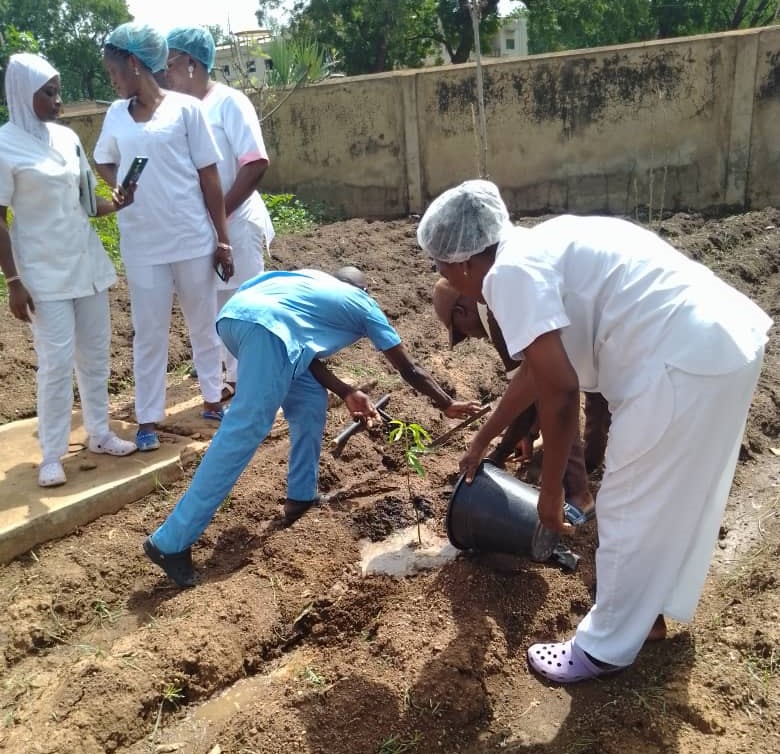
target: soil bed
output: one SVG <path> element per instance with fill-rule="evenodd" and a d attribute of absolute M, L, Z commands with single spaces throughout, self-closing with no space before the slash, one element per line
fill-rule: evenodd
<path fill-rule="evenodd" d="M 592 522 L 567 543 L 582 557 L 576 573 L 509 557 L 466 556 L 406 578 L 361 574 L 361 542 L 381 540 L 415 521 L 397 451 L 387 445 L 380 430 L 359 433 L 335 459 L 328 444 L 349 421 L 343 405 L 331 408 L 321 466 L 321 489 L 338 495 L 288 528 L 280 525 L 288 442 L 282 431 L 264 444 L 193 552 L 204 582 L 194 590 L 178 591 L 142 556 L 141 541 L 168 513 L 192 475 L 70 535 L 39 547 L 0 569 L 0 749 L 11 754 L 75 754 L 168 752 L 229 754 L 501 752 L 605 754 L 780 752 L 780 602 L 778 595 L 780 456 L 780 337 L 775 326 L 748 426 L 722 537 L 696 620 L 691 626 L 672 625 L 668 640 L 646 646 L 632 669 L 603 681 L 565 689 L 547 685 L 529 673 L 524 656 L 529 641 L 569 634 L 590 605 L 596 532 Z M 498 359 L 486 343 L 464 343 L 451 353 L 429 302 L 435 273 L 416 248 L 414 221 L 349 221 L 277 240 L 272 268 L 361 266 L 369 276 L 372 291 L 399 331 L 409 351 L 455 395 L 483 399 L 497 398 L 504 384 Z M 666 238 L 748 294 L 775 318 L 780 306 L 780 210 L 770 209 L 715 220 L 681 213 L 654 225 Z M 452 424 L 401 381 L 364 342 L 332 360 L 340 374 L 357 383 L 375 380 L 374 397 L 390 392 L 389 414 L 441 434 Z M 34 355 L 28 332 L 2 307 L 0 337 L 0 422 L 35 415 Z M 425 478 L 413 477 L 414 494 L 425 498 L 426 525 L 444 537 L 444 516 L 460 456 L 476 427 L 469 428 L 427 460 Z M 116 416 L 131 416 L 131 331 L 126 287 L 121 283 L 112 293 L 113 337 L 112 384 Z M 179 383 L 188 370 L 189 348 L 182 319 L 175 316 L 168 367 Z"/>

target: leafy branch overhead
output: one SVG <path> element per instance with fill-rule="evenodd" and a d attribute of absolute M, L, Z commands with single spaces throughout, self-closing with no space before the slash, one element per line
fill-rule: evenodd
<path fill-rule="evenodd" d="M 0 30 L 7 45 L 3 45 L 0 61 L 4 64 L 10 54 L 17 51 L 37 51 L 46 56 L 60 72 L 64 100 L 68 102 L 84 99 L 114 99 L 113 91 L 102 63 L 102 46 L 108 34 L 117 26 L 132 19 L 125 0 L 71 0 L 67 3 L 56 0 L 3 0 L 0 4 Z M 19 34 L 28 36 L 34 43 L 19 44 Z"/>

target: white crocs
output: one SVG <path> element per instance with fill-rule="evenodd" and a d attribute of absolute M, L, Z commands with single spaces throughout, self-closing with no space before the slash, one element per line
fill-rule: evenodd
<path fill-rule="evenodd" d="M 137 450 L 137 446 L 134 442 L 121 439 L 116 435 L 112 433 L 101 442 L 90 438 L 88 448 L 90 452 L 98 454 L 106 454 L 114 456 L 125 456 L 131 454 Z"/>
<path fill-rule="evenodd" d="M 63 467 L 59 461 L 53 461 L 41 464 L 39 469 L 38 482 L 39 486 L 44 487 L 53 487 L 60 486 L 66 483 L 66 476 Z"/>

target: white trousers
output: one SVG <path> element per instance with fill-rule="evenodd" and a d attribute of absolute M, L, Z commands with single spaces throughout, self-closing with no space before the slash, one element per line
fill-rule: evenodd
<path fill-rule="evenodd" d="M 101 441 L 109 434 L 108 405 L 108 389 L 110 342 L 111 337 L 108 290 L 90 296 L 66 300 L 35 302 L 35 311 L 32 323 L 33 338 L 38 361 L 37 382 L 37 405 L 39 441 L 44 463 L 58 460 L 67 453 L 71 426 L 71 413 L 73 402 L 73 373 L 75 369 L 85 428 L 89 436 Z"/>
<path fill-rule="evenodd" d="M 263 252 L 265 247 L 265 234 L 263 228 L 254 222 L 238 219 L 232 219 L 228 227 L 234 257 L 235 275 L 228 280 L 226 284 L 218 280 L 217 287 L 217 310 L 219 311 L 236 291 L 241 284 L 263 272 L 264 268 Z M 237 359 L 221 344 L 221 355 L 225 368 L 225 381 L 236 383 L 237 367 Z"/>
<path fill-rule="evenodd" d="M 672 369 L 667 374 L 673 393 L 673 413 L 658 443 L 637 459 L 614 471 L 606 467 L 597 500 L 599 547 L 596 554 L 597 601 L 576 629 L 576 644 L 597 659 L 620 667 L 632 664 L 659 613 L 683 622 L 692 619 L 705 581 L 734 474 L 748 410 L 761 367 L 763 350 L 750 365 L 730 374 L 717 376 L 699 376 Z M 624 419 L 619 408 L 613 415 L 610 442 L 615 427 Z M 631 417 L 633 433 L 642 433 L 647 427 L 636 424 L 636 412 Z M 653 415 L 646 415 L 647 424 L 653 424 Z"/>
<path fill-rule="evenodd" d="M 158 422 L 164 418 L 169 335 L 174 291 L 177 296 L 188 327 L 194 362 L 204 400 L 213 403 L 219 402 L 221 397 L 221 374 L 220 341 L 216 329 L 216 301 L 215 276 L 211 255 L 194 259 L 151 266 L 127 267 L 126 273 L 130 291 L 134 335 L 133 342 L 136 420 L 140 424 Z"/>

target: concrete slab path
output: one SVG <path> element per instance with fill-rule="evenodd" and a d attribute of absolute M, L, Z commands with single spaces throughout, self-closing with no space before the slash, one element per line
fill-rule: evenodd
<path fill-rule="evenodd" d="M 42 488 L 37 485 L 37 471 L 41 458 L 37 437 L 37 418 L 22 420 L 0 426 L 0 563 L 5 563 L 40 543 L 66 534 L 104 514 L 116 512 L 126 504 L 137 500 L 150 492 L 160 483 L 166 483 L 182 476 L 184 463 L 192 459 L 198 451 L 204 449 L 215 428 L 204 426 L 202 432 L 193 432 L 190 436 L 178 435 L 166 431 L 161 434 L 161 448 L 155 452 L 135 453 L 124 458 L 90 453 L 85 446 L 87 440 L 79 412 L 74 412 L 70 451 L 63 461 L 68 483 L 56 488 Z M 134 424 L 112 420 L 112 429 L 123 438 L 132 440 L 136 428 Z M 177 416 L 186 412 L 174 408 L 173 413 Z"/>

